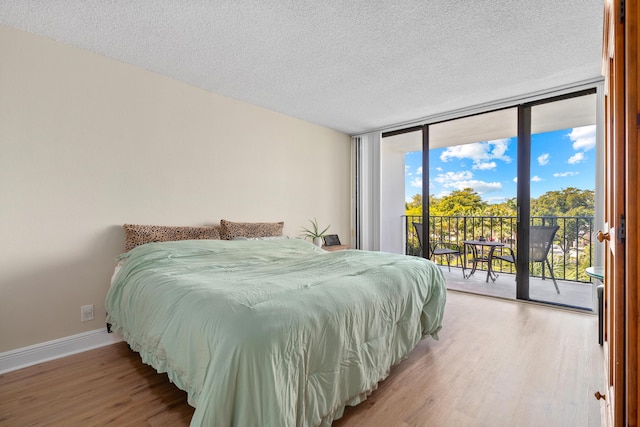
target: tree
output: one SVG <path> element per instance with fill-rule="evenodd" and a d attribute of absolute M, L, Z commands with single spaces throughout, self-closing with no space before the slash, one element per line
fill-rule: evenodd
<path fill-rule="evenodd" d="M 452 191 L 449 195 L 445 196 L 438 200 L 430 208 L 430 214 L 441 216 L 469 216 L 479 212 L 486 208 L 487 203 L 483 201 L 480 195 L 471 188 L 464 188 L 466 189 Z"/>
<path fill-rule="evenodd" d="M 516 206 L 509 201 L 497 204 L 490 204 L 485 207 L 481 213 L 484 216 L 509 217 L 513 217 L 516 216 L 517 210 Z"/>
<path fill-rule="evenodd" d="M 548 191 L 537 199 L 531 199 L 531 208 L 532 216 L 537 217 L 549 217 L 553 218 L 553 222 L 560 226 L 560 229 L 556 235 L 556 238 L 566 252 L 570 247 L 579 246 L 578 240 L 583 236 L 589 232 L 589 218 L 593 217 L 594 213 L 595 194 L 593 190 L 581 190 L 573 187 L 569 187 L 558 191 Z"/>
<path fill-rule="evenodd" d="M 405 214 L 408 216 L 422 216 L 422 194 L 415 194 L 413 197 L 411 202 L 405 203 Z"/>
<path fill-rule="evenodd" d="M 595 198 L 593 190 L 581 190 L 573 187 L 569 187 L 558 191 L 548 191 L 537 199 L 531 199 L 531 208 L 532 216 L 592 216 L 594 212 L 594 208 Z"/>

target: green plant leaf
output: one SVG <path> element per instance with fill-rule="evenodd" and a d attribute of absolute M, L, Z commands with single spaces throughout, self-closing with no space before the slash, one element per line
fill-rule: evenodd
<path fill-rule="evenodd" d="M 317 219 L 314 218 L 313 220 L 309 220 L 312 225 L 312 227 L 310 228 L 302 227 L 302 231 L 305 237 L 312 238 L 312 239 L 318 237 L 324 237 L 325 234 L 330 227 L 330 225 L 325 228 L 324 230 L 320 231 L 317 223 Z"/>

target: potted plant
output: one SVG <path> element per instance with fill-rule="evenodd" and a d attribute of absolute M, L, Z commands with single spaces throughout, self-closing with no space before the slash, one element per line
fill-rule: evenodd
<path fill-rule="evenodd" d="M 322 247 L 323 243 L 323 238 L 330 226 L 327 226 L 324 230 L 320 231 L 320 229 L 315 218 L 313 220 L 309 220 L 312 224 L 311 228 L 302 227 L 302 231 L 305 237 L 311 239 L 316 246 Z"/>

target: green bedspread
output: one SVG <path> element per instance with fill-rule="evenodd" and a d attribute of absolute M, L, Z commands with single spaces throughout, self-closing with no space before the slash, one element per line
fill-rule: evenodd
<path fill-rule="evenodd" d="M 359 404 L 388 374 L 390 367 L 404 359 L 423 337 L 430 335 L 436 338 L 441 325 L 445 301 L 444 277 L 436 265 L 424 259 L 396 254 L 350 250 L 326 252 L 299 238 L 282 240 L 244 241 L 197 240 L 148 244 L 137 247 L 122 256 L 126 261 L 117 275 L 106 299 L 108 322 L 146 362 L 160 372 L 167 372 L 171 381 L 187 392 L 189 403 L 196 408 L 191 426 L 307 426 L 328 425 L 341 416 L 345 405 Z"/>

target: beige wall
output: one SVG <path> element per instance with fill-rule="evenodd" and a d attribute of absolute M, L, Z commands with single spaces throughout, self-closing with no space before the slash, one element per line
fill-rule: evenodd
<path fill-rule="evenodd" d="M 239 221 L 285 221 L 285 234 L 296 235 L 309 218 L 315 217 L 348 243 L 350 232 L 350 138 L 345 134 L 218 95 L 131 66 L 0 25 L 0 352 L 101 328 L 105 319 L 104 301 L 113 267 L 113 260 L 123 249 L 122 223 L 193 225 L 218 223 L 221 218 Z M 95 304 L 95 321 L 80 323 L 80 305 Z"/>

